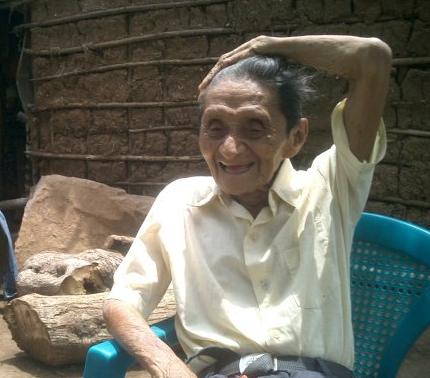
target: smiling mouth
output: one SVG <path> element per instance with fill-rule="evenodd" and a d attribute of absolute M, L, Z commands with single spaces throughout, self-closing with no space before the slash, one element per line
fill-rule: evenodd
<path fill-rule="evenodd" d="M 218 163 L 221 169 L 226 173 L 235 175 L 239 175 L 247 172 L 254 164 L 253 162 L 248 164 L 236 165 L 227 165 L 221 162 Z"/>

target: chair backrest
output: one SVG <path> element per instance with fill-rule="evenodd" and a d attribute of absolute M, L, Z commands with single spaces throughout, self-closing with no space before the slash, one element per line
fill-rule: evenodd
<path fill-rule="evenodd" d="M 358 378 L 367 377 L 394 378 L 407 352 L 419 336 L 430 324 L 430 231 L 424 229 L 403 221 L 376 214 L 364 213 L 355 230 L 351 259 L 351 278 L 352 316 L 355 338 L 356 360 L 354 372 Z"/>

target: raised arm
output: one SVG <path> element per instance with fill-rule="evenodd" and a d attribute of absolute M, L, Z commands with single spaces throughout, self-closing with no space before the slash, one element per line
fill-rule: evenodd
<path fill-rule="evenodd" d="M 331 74 L 342 77 L 348 80 L 349 86 L 344 114 L 344 121 L 351 151 L 360 160 L 369 160 L 372 148 L 383 111 L 388 90 L 390 72 L 391 68 L 391 50 L 385 43 L 376 38 L 363 38 L 351 36 L 319 35 L 315 36 L 279 37 L 260 36 L 249 41 L 230 52 L 223 55 L 202 83 L 199 89 L 203 90 L 209 83 L 215 74 L 223 68 L 251 55 L 282 55 L 289 59 Z"/>
<path fill-rule="evenodd" d="M 113 299 L 109 299 L 105 302 L 104 309 L 104 317 L 109 331 L 112 335 L 138 362 L 142 367 L 146 368 L 152 377 L 161 378 L 196 378 L 195 374 L 189 370 L 187 366 L 182 362 L 166 344 L 156 337 L 143 317 L 132 307 L 118 300 Z"/>

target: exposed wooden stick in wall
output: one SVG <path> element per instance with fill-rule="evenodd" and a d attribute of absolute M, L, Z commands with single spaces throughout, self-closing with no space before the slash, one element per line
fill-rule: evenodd
<path fill-rule="evenodd" d="M 28 105 L 32 112 L 40 112 L 54 110 L 88 109 L 118 109 L 141 108 L 171 107 L 183 107 L 194 106 L 199 105 L 197 101 L 161 101 L 157 102 L 134 102 L 112 103 L 71 103 L 65 104 L 36 107 L 32 104 L 28 104 Z"/>
<path fill-rule="evenodd" d="M 39 151 L 26 151 L 26 155 L 37 158 L 54 159 L 75 160 L 98 161 L 134 161 L 157 162 L 188 162 L 203 161 L 203 156 L 170 156 L 130 155 L 119 155 L 105 156 L 101 155 L 79 154 L 71 154 L 55 153 Z"/>
<path fill-rule="evenodd" d="M 85 13 L 61 17 L 40 22 L 22 24 L 16 27 L 14 31 L 18 31 L 40 27 L 46 27 L 84 20 L 130 13 L 142 12 L 154 10 L 167 9 L 194 6 L 202 6 L 228 2 L 232 0 L 194 0 L 190 1 L 185 1 L 169 2 L 136 6 L 119 7 L 117 8 L 101 10 Z"/>
<path fill-rule="evenodd" d="M 430 131 L 419 130 L 411 129 L 399 129 L 395 128 L 397 129 L 388 129 L 387 132 L 388 133 L 404 135 L 411 136 L 423 137 L 430 138 Z"/>
<path fill-rule="evenodd" d="M 181 66 L 192 65 L 207 65 L 216 63 L 218 59 L 217 57 L 207 57 L 209 58 L 189 59 L 170 59 L 158 60 L 146 61 L 132 62 L 117 64 L 102 66 L 97 67 L 89 69 L 76 71 L 72 71 L 50 76 L 37 77 L 30 80 L 36 82 L 40 81 L 44 81 L 66 77 L 72 76 L 106 72 L 121 69 L 139 66 L 148 66 L 177 65 Z"/>
<path fill-rule="evenodd" d="M 168 39 L 178 37 L 186 37 L 206 35 L 215 35 L 232 34 L 234 31 L 228 28 L 206 28 L 204 29 L 198 29 L 175 31 L 171 31 L 124 38 L 110 41 L 95 43 L 81 44 L 83 45 L 67 48 L 53 48 L 41 50 L 24 49 L 24 52 L 30 55 L 37 56 L 57 56 L 85 52 L 91 50 L 96 50 L 109 48 L 138 43 L 144 41 Z"/>

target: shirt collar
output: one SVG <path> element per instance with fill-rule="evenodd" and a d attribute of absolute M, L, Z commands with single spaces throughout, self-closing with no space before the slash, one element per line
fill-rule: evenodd
<path fill-rule="evenodd" d="M 269 203 L 273 211 L 274 193 L 279 198 L 285 202 L 295 207 L 298 206 L 301 190 L 300 180 L 298 180 L 298 173 L 293 167 L 289 159 L 285 159 L 281 165 L 269 192 Z"/>
<path fill-rule="evenodd" d="M 298 172 L 293 167 L 289 159 L 283 161 L 274 181 L 269 191 L 269 203 L 273 211 L 275 202 L 274 197 L 276 196 L 285 202 L 297 208 L 301 190 L 297 176 Z M 190 202 L 191 206 L 201 207 L 207 204 L 216 198 L 218 198 L 225 205 L 231 204 L 231 199 L 223 194 L 212 177 L 210 181 L 205 187 L 199 188 L 196 190 Z"/>
<path fill-rule="evenodd" d="M 222 192 L 216 184 L 212 177 L 211 177 L 209 182 L 204 186 L 199 187 L 194 191 L 193 196 L 189 202 L 189 205 L 199 207 L 206 205 L 214 199 L 222 196 Z"/>

